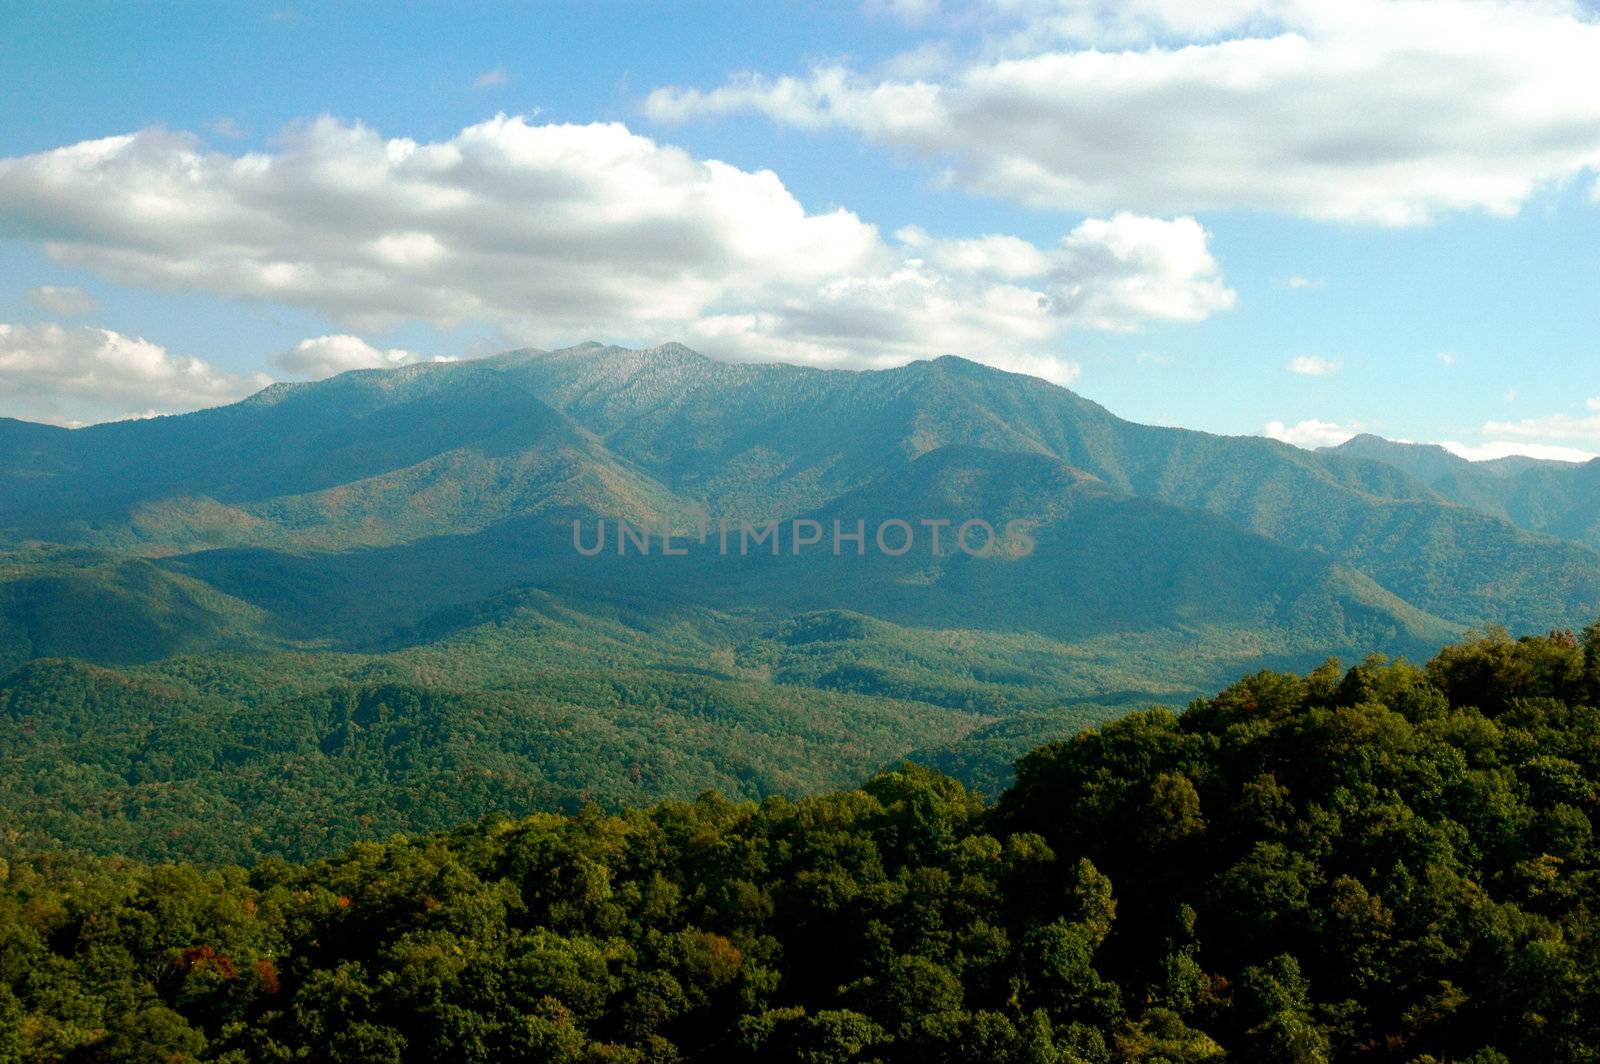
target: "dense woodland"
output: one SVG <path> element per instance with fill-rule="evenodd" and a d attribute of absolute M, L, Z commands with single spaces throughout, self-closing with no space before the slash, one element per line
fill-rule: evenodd
<path fill-rule="evenodd" d="M 611 814 L 592 807 L 362 844 L 309 864 L 266 859 L 248 868 L 163 864 L 12 846 L 0 871 L 0 1061 L 401 1061 L 1213 1061 L 1589 1061 L 1600 1059 L 1600 849 L 1600 625 L 1586 633 L 1514 640 L 1497 632 L 1448 648 L 1424 668 L 1375 659 L 1347 671 L 1332 664 L 1304 676 L 1260 672 L 1180 713 L 1151 709 L 1043 745 L 1020 760 L 1015 783 L 992 806 L 956 780 L 908 763 L 847 792 L 743 803 L 712 795 Z"/>
<path fill-rule="evenodd" d="M 421 659 L 282 655 L 173 659 L 138 669 L 113 669 L 73 660 L 37 660 L 0 676 L 0 828 L 13 845 L 215 863 L 253 863 L 267 857 L 306 860 L 333 855 L 359 839 L 445 830 L 495 812 L 515 816 L 544 811 L 574 812 L 589 803 L 609 811 L 716 790 L 735 801 L 812 794 L 850 786 L 913 752 L 993 797 L 1010 782 L 1010 762 L 1033 745 L 1114 713 L 1110 706 L 1075 704 L 1006 716 L 897 698 L 662 669 L 533 666 L 477 689 Z"/>

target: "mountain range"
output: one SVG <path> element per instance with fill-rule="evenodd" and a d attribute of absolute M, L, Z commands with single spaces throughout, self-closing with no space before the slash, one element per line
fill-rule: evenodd
<path fill-rule="evenodd" d="M 190 792 L 248 823 L 264 792 L 213 783 L 219 768 L 270 780 L 295 765 L 319 779 L 373 773 L 365 826 L 438 827 L 416 804 L 448 779 L 473 799 L 449 812 L 691 794 L 707 785 L 758 794 L 844 784 L 911 751 L 977 765 L 974 778 L 1001 780 L 1006 760 L 1049 729 L 1099 719 L 1141 702 L 1182 700 L 1259 667 L 1301 668 L 1374 650 L 1422 659 L 1470 627 L 1577 628 L 1600 616 L 1600 463 L 1468 463 L 1440 450 L 1360 437 L 1331 451 L 1131 423 L 1067 389 L 951 356 L 873 372 L 723 363 L 673 343 L 644 351 L 596 345 L 349 373 L 317 383 L 277 384 L 231 407 L 71 430 L 0 419 L 0 711 L 0 751 L 15 765 L 42 747 L 80 767 L 92 817 L 67 823 L 43 815 L 55 787 L 12 779 L 0 802 L 45 834 L 109 848 L 177 831 L 176 853 L 255 854 L 148 814 L 150 801 Z M 711 532 L 722 523 L 867 529 L 868 549 L 760 549 L 723 553 Z M 950 546 L 956 527 L 979 519 L 998 531 L 1020 521 L 1028 539 L 973 553 Z M 337 801 L 306 817 L 329 825 L 295 852 L 311 852 L 359 833 Z M 200 723 L 227 741 L 186 767 L 170 737 Z M 901 520 L 923 539 L 903 555 L 877 548 L 870 531 Z M 410 721 L 404 742 L 348 742 L 348 729 Z M 618 522 L 655 531 L 654 550 L 618 550 Z M 609 523 L 613 539 L 593 558 L 575 550 L 574 524 L 587 539 Z M 949 521 L 942 551 L 928 549 L 923 521 Z M 123 737 L 98 751 L 94 729 Z M 684 553 L 662 555 L 662 529 Z"/>

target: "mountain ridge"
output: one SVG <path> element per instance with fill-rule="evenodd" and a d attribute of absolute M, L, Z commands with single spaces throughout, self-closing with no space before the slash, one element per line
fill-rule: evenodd
<path fill-rule="evenodd" d="M 324 381 L 273 386 L 235 405 L 174 417 L 65 430 L 0 427 L 0 481 L 27 487 L 0 498 L 0 521 L 15 548 L 36 539 L 156 561 L 157 570 L 211 589 L 260 645 L 365 651 L 408 646 L 406 632 L 449 638 L 438 618 L 481 616 L 480 605 L 529 587 L 567 596 L 581 615 L 600 594 L 741 614 L 744 634 L 784 616 L 860 606 L 912 631 L 974 627 L 960 607 L 978 605 L 986 640 L 1021 630 L 1066 643 L 1140 639 L 1245 666 L 1250 653 L 1290 664 L 1367 645 L 1419 656 L 1472 624 L 1580 625 L 1600 609 L 1600 553 L 1458 503 L 1400 467 L 1362 455 L 1302 451 L 1271 440 L 1134 424 L 1068 389 L 951 355 L 872 372 L 712 360 L 679 343 L 638 350 L 589 342 L 569 349 L 515 349 L 488 358 L 349 372 Z M 754 522 L 867 517 L 1035 519 L 1045 551 L 1010 563 L 978 559 L 759 560 L 578 558 L 571 545 L 571 523 L 617 521 L 684 531 L 717 518 Z M 49 609 L 37 584 L 13 585 L 13 611 Z M 1195 690 L 1227 678 L 1196 669 Z"/>
<path fill-rule="evenodd" d="M 1322 453 L 1357 455 L 1381 461 L 1411 473 L 1445 499 L 1507 521 L 1524 530 L 1600 548 L 1600 459 L 1574 462 L 1516 456 L 1481 462 L 1468 461 L 1440 446 L 1391 441 L 1372 434 L 1363 434 L 1337 447 L 1322 449 Z"/>

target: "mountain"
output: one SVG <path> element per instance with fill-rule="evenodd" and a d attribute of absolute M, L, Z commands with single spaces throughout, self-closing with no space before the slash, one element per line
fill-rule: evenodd
<path fill-rule="evenodd" d="M 1470 462 L 1436 445 L 1398 443 L 1365 433 L 1324 452 L 1381 461 L 1420 480 L 1442 497 L 1509 522 L 1524 530 L 1600 548 L 1600 459 L 1584 463 L 1544 460 L 1515 456 L 1490 461 Z"/>
<path fill-rule="evenodd" d="M 518 350 L 479 360 L 352 372 L 322 382 L 274 386 L 238 404 L 198 413 L 66 430 L 0 420 L 0 690 L 13 710 L 0 755 L 31 774 L 0 797 L 0 812 L 40 835 L 102 849 L 254 858 L 271 851 L 310 855 L 371 830 L 424 830 L 483 813 L 691 796 L 710 785 L 754 797 L 838 786 L 909 753 L 973 769 L 991 792 L 1006 782 L 1003 756 L 1052 721 L 1101 721 L 1153 701 L 1180 702 L 1261 667 L 1301 669 L 1374 651 L 1422 659 L 1472 625 L 1581 628 L 1600 613 L 1600 552 L 1451 493 L 1451 464 L 1365 445 L 1316 454 L 1274 442 L 1131 424 L 1070 390 L 951 357 L 871 373 L 720 363 L 675 344 L 641 351 L 589 344 L 559 351 Z M 179 809 L 202 809 L 245 832 L 238 847 L 180 825 Z M 1583 472 L 1534 466 L 1486 473 L 1507 484 Z M 71 801 L 45 782 L 51 763 L 69 767 Z M 275 807 L 294 807 L 319 831 L 297 836 Z M 439 792 L 453 795 L 442 821 L 423 808 Z M 291 803 L 278 782 L 289 777 L 308 788 Z"/>
<path fill-rule="evenodd" d="M 1600 556 L 1553 535 L 1528 535 L 1506 516 L 1463 505 L 1393 464 L 1345 453 L 1314 454 L 1269 441 L 1131 424 L 1063 388 L 951 357 L 870 373 L 714 362 L 676 344 L 644 352 L 587 345 L 558 352 L 520 351 L 480 361 L 351 373 L 319 384 L 276 386 L 241 404 L 197 414 L 50 433 L 8 445 L 7 481 L 29 485 L 0 501 L 0 524 L 12 534 L 160 553 L 223 545 L 334 550 L 474 532 L 545 509 L 577 509 L 605 515 L 693 520 L 714 514 L 761 521 L 807 513 L 945 446 L 974 446 L 1006 454 L 1048 456 L 1126 494 L 1216 515 L 1286 546 L 1330 554 L 1417 607 L 1455 624 L 1578 622 L 1600 608 Z"/>
<path fill-rule="evenodd" d="M 1067 390 L 951 357 L 870 373 L 714 362 L 675 343 L 642 352 L 589 344 L 558 352 L 524 350 L 475 361 L 348 373 L 322 383 L 274 386 L 239 404 L 195 414 L 61 431 L 11 421 L 0 432 L 0 476 L 16 488 L 0 499 L 0 523 L 14 543 L 47 541 L 152 558 L 165 573 L 196 580 L 262 613 L 259 637 L 366 650 L 391 647 L 519 586 L 581 583 L 620 596 L 648 592 L 720 609 L 802 612 L 859 606 L 902 626 L 1025 631 L 1070 641 L 1136 631 L 1250 631 L 1263 656 L 1375 644 L 1413 654 L 1461 627 L 1504 617 L 1513 625 L 1580 624 L 1600 609 L 1600 554 L 1579 544 L 1521 530 L 1507 517 L 1448 498 L 1437 485 L 1453 468 L 1438 457 L 1398 464 L 1362 445 L 1317 455 L 1270 441 L 1136 425 Z M 566 531 L 572 522 L 617 520 L 687 529 L 714 519 L 859 519 L 873 513 L 1041 519 L 1044 553 L 1017 565 L 953 556 L 918 574 L 879 555 L 856 567 L 805 557 L 779 568 L 744 559 L 721 565 L 704 557 L 648 566 L 609 557 L 577 569 Z M 1288 637 L 1297 611 L 1329 626 Z M 956 484 L 983 483 L 988 498 L 951 495 Z M 959 607 L 982 600 L 984 619 L 968 625 Z"/>

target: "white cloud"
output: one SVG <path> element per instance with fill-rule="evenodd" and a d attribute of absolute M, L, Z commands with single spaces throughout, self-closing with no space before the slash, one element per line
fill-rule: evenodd
<path fill-rule="evenodd" d="M 227 116 L 221 116 L 208 123 L 206 127 L 208 131 L 217 136 L 227 139 L 242 139 L 245 135 L 245 131 L 235 118 Z"/>
<path fill-rule="evenodd" d="M 1316 377 L 1332 376 L 1342 368 L 1343 362 L 1329 360 L 1314 356 L 1302 356 L 1292 359 L 1287 365 L 1288 371 L 1298 375 Z"/>
<path fill-rule="evenodd" d="M 272 382 L 263 375 L 247 376 L 228 373 L 200 359 L 172 354 L 160 345 L 105 329 L 54 324 L 30 325 L 0 324 L 0 415 L 61 424 L 71 424 L 164 412 L 181 412 L 235 401 Z"/>
<path fill-rule="evenodd" d="M 996 358 L 992 364 L 1000 369 L 1041 378 L 1064 387 L 1074 383 L 1081 374 L 1083 368 L 1077 362 L 1046 355 L 1018 354 Z"/>
<path fill-rule="evenodd" d="M 1512 215 L 1538 190 L 1600 166 L 1600 23 L 1564 0 L 1265 0 L 1258 4 L 1098 3 L 1075 0 L 991 0 L 989 50 L 948 73 L 923 79 L 865 75 L 840 66 L 820 67 L 801 77 L 740 76 L 713 90 L 662 88 L 648 96 L 645 113 L 663 123 L 734 112 L 757 112 L 801 128 L 840 127 L 946 166 L 951 180 L 978 191 L 1036 206 L 1088 211 L 1126 209 L 1165 215 L 1213 209 L 1256 209 L 1321 219 L 1411 226 L 1457 210 Z"/>
<path fill-rule="evenodd" d="M 1291 426 L 1281 421 L 1268 422 L 1260 433 L 1269 438 L 1307 449 L 1339 445 L 1353 438 L 1358 432 L 1333 423 L 1308 418 Z"/>
<path fill-rule="evenodd" d="M 1435 356 L 1436 360 L 1442 365 L 1448 367 L 1453 367 L 1458 363 L 1459 357 L 1456 353 L 1447 351 L 1440 351 Z"/>
<path fill-rule="evenodd" d="M 1065 313 L 1097 328 L 1126 331 L 1145 319 L 1197 321 L 1234 305 L 1237 296 L 1221 282 L 1218 266 L 1209 252 L 1207 232 L 1191 217 L 1168 221 L 1121 212 L 1108 219 L 1086 219 L 1061 242 L 1064 256 L 1056 279 Z"/>
<path fill-rule="evenodd" d="M 1439 444 L 1451 452 L 1470 461 L 1486 461 L 1515 456 L 1566 462 L 1586 462 L 1600 456 L 1593 452 L 1571 447 L 1525 442 L 1496 441 L 1477 445 L 1469 445 L 1453 441 L 1444 441 Z"/>
<path fill-rule="evenodd" d="M 1592 413 L 1588 416 L 1576 416 L 1565 414 L 1556 414 L 1514 421 L 1488 421 L 1481 430 L 1485 436 L 1507 436 L 1526 439 L 1563 439 L 1600 441 L 1600 413 Z"/>
<path fill-rule="evenodd" d="M 541 125 L 501 115 L 436 144 L 383 138 L 367 127 L 320 118 L 289 130 L 274 152 L 236 155 L 202 149 L 193 138 L 154 129 L 0 161 L 0 226 L 42 244 L 49 256 L 127 284 L 266 300 L 325 313 L 349 332 L 373 332 L 412 320 L 447 326 L 470 320 L 490 322 L 521 343 L 560 343 L 576 335 L 687 340 L 721 357 L 786 358 L 833 365 L 880 366 L 948 352 L 1002 365 L 1071 365 L 1047 350 L 1070 327 L 1128 330 L 1152 320 L 1198 321 L 1234 304 L 1201 226 L 1191 218 L 1155 219 L 1128 213 L 1084 221 L 1050 248 L 1002 235 L 955 241 L 908 229 L 894 242 L 845 209 L 809 213 L 771 171 L 748 172 L 637 136 L 619 124 Z"/>
<path fill-rule="evenodd" d="M 960 273 L 990 273 L 1012 279 L 1023 279 L 1043 276 L 1051 270 L 1051 260 L 1046 254 L 1029 242 L 1013 236 L 991 235 L 968 239 L 938 240 L 919 227 L 905 227 L 895 233 L 897 239 L 942 269 Z"/>
<path fill-rule="evenodd" d="M 1505 391 L 1503 398 L 1506 403 L 1514 403 L 1519 399 L 1520 395 L 1519 389 L 1512 388 Z"/>
<path fill-rule="evenodd" d="M 1299 275 L 1294 275 L 1287 278 L 1284 283 L 1286 287 L 1292 290 L 1312 291 L 1327 289 L 1327 280 L 1319 278 L 1310 278 Z"/>
<path fill-rule="evenodd" d="M 382 350 L 374 347 L 358 337 L 346 334 L 333 334 L 302 340 L 289 350 L 276 355 L 270 360 L 274 366 L 292 375 L 321 379 L 353 369 L 390 368 L 421 360 L 414 352 L 397 348 Z"/>
<path fill-rule="evenodd" d="M 1082 369 L 1073 361 L 1041 351 L 1065 324 L 1127 332 L 1147 320 L 1198 320 L 1232 305 L 1236 295 L 1224 285 L 1206 248 L 1205 232 L 1191 218 L 1166 221 L 1121 214 L 1107 220 L 1089 219 L 1069 233 L 1056 248 L 1044 250 L 1012 237 L 990 236 L 969 240 L 939 240 L 918 229 L 903 229 L 897 264 L 882 271 L 844 276 L 772 302 L 759 310 L 705 315 L 686 327 L 691 342 L 711 352 L 734 352 L 746 358 L 837 366 L 882 367 L 933 354 L 956 353 L 1005 369 L 1068 384 Z"/>
<path fill-rule="evenodd" d="M 81 288 L 70 286 L 39 286 L 29 289 L 25 294 L 26 298 L 33 306 L 52 314 L 71 317 L 91 313 L 100 307 L 99 299 Z"/>
<path fill-rule="evenodd" d="M 473 88 L 480 89 L 504 86 L 509 83 L 510 78 L 507 69 L 502 65 L 485 71 L 478 75 L 473 82 Z"/>
<path fill-rule="evenodd" d="M 1600 444 L 1600 398 L 1586 400 L 1584 414 L 1559 413 L 1517 420 L 1490 420 L 1482 426 L 1481 433 L 1487 442 L 1475 446 L 1454 442 L 1442 442 L 1441 446 L 1472 460 L 1483 460 L 1515 455 L 1564 461 L 1585 462 L 1597 456 L 1589 448 L 1549 442 L 1554 440 L 1571 441 L 1593 445 Z M 1509 402 L 1517 396 L 1514 390 L 1505 396 Z"/>

